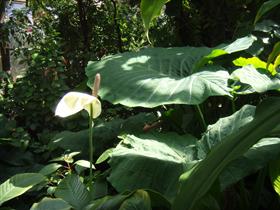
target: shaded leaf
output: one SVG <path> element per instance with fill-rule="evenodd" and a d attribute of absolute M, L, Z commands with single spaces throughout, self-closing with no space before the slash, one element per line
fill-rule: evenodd
<path fill-rule="evenodd" d="M 276 193 L 280 196 L 280 160 L 278 157 L 278 160 L 272 161 L 269 168 L 270 177 L 272 182 L 273 187 Z"/>
<path fill-rule="evenodd" d="M 235 183 L 239 181 L 243 178 L 249 175 L 254 173 L 264 167 L 270 161 L 276 159 L 280 154 L 280 138 L 263 138 L 256 144 L 252 147 L 242 156 L 238 158 L 229 164 L 221 174 L 219 178 L 220 180 L 221 190 L 223 190 L 230 185 Z"/>
<path fill-rule="evenodd" d="M 62 167 L 62 165 L 57 163 L 52 163 L 50 164 L 49 164 L 43 167 L 39 172 L 41 174 L 46 176 L 51 174 L 55 172 L 55 171 L 61 167 Z"/>
<path fill-rule="evenodd" d="M 62 180 L 59 184 L 55 191 L 55 196 L 64 200 L 67 202 L 76 209 L 81 209 L 87 205 L 90 199 L 89 194 L 85 186 L 77 175 L 71 174 Z"/>
<path fill-rule="evenodd" d="M 239 130 L 253 120 L 255 113 L 255 111 L 256 107 L 251 105 L 246 105 L 241 108 L 241 109 L 230 116 L 229 117 L 221 118 L 214 124 L 207 127 L 207 130 L 199 141 L 197 145 L 198 145 L 198 155 L 199 159 L 204 159 L 209 152 L 216 146 L 220 143 L 228 136 L 239 131 Z"/>
<path fill-rule="evenodd" d="M 277 42 L 274 46 L 272 51 L 269 55 L 267 62 L 267 66 L 268 68 L 270 64 L 275 61 L 275 60 L 280 54 L 280 42 Z M 274 73 L 273 71 L 273 75 L 275 75 L 277 73 L 276 69 Z M 280 61 L 276 61 L 276 64 L 280 62 Z M 276 65 L 274 68 L 275 68 L 278 66 Z"/>
<path fill-rule="evenodd" d="M 271 0 L 264 2 L 262 6 L 259 9 L 255 18 L 254 23 L 255 24 L 259 21 L 261 17 L 274 8 L 280 4 L 280 0 Z"/>
<path fill-rule="evenodd" d="M 115 196 L 107 196 L 100 199 L 95 200 L 91 202 L 88 206 L 86 206 L 85 210 L 115 210 L 119 209 L 119 208 L 123 201 L 131 195 L 131 193 L 129 194 L 119 194 Z"/>
<path fill-rule="evenodd" d="M 144 190 L 136 190 L 132 195 L 125 200 L 124 201 L 121 205 L 119 209 L 120 210 L 151 210 L 151 202 L 150 198 L 149 193 Z"/>
<path fill-rule="evenodd" d="M 37 173 L 21 173 L 23 174 L 18 174 L 12 177 L 0 185 L 0 205 L 1 205 L 5 202 L 23 194 L 34 186 L 42 182 L 47 178 L 41 174 Z"/>
<path fill-rule="evenodd" d="M 30 210 L 70 210 L 71 208 L 71 206 L 67 203 L 61 199 L 45 198 L 44 198 L 38 203 L 34 203 L 31 208 Z"/>
<path fill-rule="evenodd" d="M 180 136 L 174 133 L 161 134 L 157 133 L 153 134 L 149 134 L 141 135 L 138 137 L 131 135 L 127 135 L 113 151 L 112 156 L 109 162 L 111 169 L 111 173 L 107 180 L 120 192 L 128 190 L 135 190 L 141 188 L 154 190 L 159 192 L 170 199 L 175 195 L 178 185 L 178 179 L 181 173 L 182 173 L 194 164 L 196 157 L 195 148 L 196 139 L 189 135 Z"/>
<path fill-rule="evenodd" d="M 103 123 L 98 125 L 93 128 L 93 139 L 97 139 L 94 142 L 95 151 L 95 155 L 100 155 L 107 149 L 111 147 L 118 142 L 117 136 L 123 132 L 127 133 L 131 132 L 135 133 L 139 133 L 143 132 L 143 128 L 146 122 L 155 121 L 156 117 L 152 114 L 139 113 L 141 114 L 130 117 L 126 119 L 116 119 L 110 122 Z M 58 134 L 53 138 L 49 146 L 54 149 L 54 148 L 58 147 L 62 148 L 66 150 L 77 151 L 82 151 L 82 154 L 88 154 L 88 129 L 76 132 L 65 131 Z"/>
<path fill-rule="evenodd" d="M 198 200 L 204 196 L 221 173 L 229 163 L 239 157 L 249 149 L 254 144 L 260 139 L 264 137 L 273 127 L 279 123 L 280 115 L 280 108 L 279 104 L 280 100 L 278 97 L 273 99 L 267 100 L 260 105 L 257 109 L 255 117 L 253 121 L 242 128 L 239 131 L 228 136 L 219 144 L 211 150 L 204 160 L 199 163 L 189 171 L 185 173 L 180 177 L 182 184 L 172 206 L 172 209 L 177 210 L 188 210 L 192 209 Z"/>

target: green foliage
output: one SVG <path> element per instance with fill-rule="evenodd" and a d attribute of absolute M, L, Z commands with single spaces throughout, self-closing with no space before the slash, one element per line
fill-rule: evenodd
<path fill-rule="evenodd" d="M 90 197 L 89 198 L 89 193 L 86 188 L 84 184 L 80 180 L 79 176 L 72 174 L 73 175 L 69 175 L 61 181 L 55 191 L 55 196 L 64 200 L 67 202 L 76 209 L 83 209 L 89 201 Z"/>
<path fill-rule="evenodd" d="M 269 166 L 270 166 L 269 169 L 271 181 L 274 189 L 277 193 L 279 196 L 280 194 L 280 176 L 279 161 L 280 163 L 279 159 L 272 161 Z"/>
<path fill-rule="evenodd" d="M 148 34 L 148 30 L 153 19 L 157 18 L 160 15 L 161 11 L 162 8 L 164 4 L 168 2 L 170 0 L 154 0 L 150 1 L 146 0 L 141 0 L 141 11 L 143 23 L 147 34 Z"/>
<path fill-rule="evenodd" d="M 197 104 L 201 103 L 210 96 L 221 96 L 225 95 L 230 96 L 230 88 L 227 87 L 227 81 L 229 77 L 228 72 L 218 65 L 213 65 L 204 67 L 197 70 L 197 66 L 202 66 L 212 59 L 221 55 L 214 55 L 211 48 L 200 48 L 187 47 L 183 48 L 170 48 L 166 49 L 158 48 L 145 49 L 135 53 L 125 53 L 107 57 L 100 61 L 89 63 L 86 72 L 89 79 L 88 86 L 92 87 L 94 75 L 99 72 L 103 78 L 99 96 L 115 104 L 120 103 L 127 106 L 133 107 L 137 106 L 148 107 L 154 107 L 159 105 L 175 103 L 180 104 Z M 223 54 L 228 54 L 244 50 L 249 48 L 254 40 L 252 37 L 246 37 L 237 40 L 231 44 L 214 49 L 222 49 L 225 53 Z M 108 75 L 112 75 L 118 82 L 113 83 Z"/>
<path fill-rule="evenodd" d="M 280 82 L 279 73 L 278 73 L 273 77 L 269 74 L 262 72 L 261 71 L 256 69 L 253 66 L 249 65 L 242 68 L 235 70 L 231 75 L 232 78 L 246 84 L 250 85 L 253 89 L 255 91 L 260 93 L 265 92 L 269 90 L 276 90 L 280 88 Z"/>
<path fill-rule="evenodd" d="M 231 161 L 237 158 L 245 152 L 260 139 L 269 133 L 277 122 L 279 122 L 279 98 L 275 98 L 274 100 L 268 100 L 261 105 L 257 110 L 255 119 L 237 133 L 234 133 L 230 135 L 221 143 L 210 152 L 208 156 L 189 171 L 185 173 L 181 176 L 181 187 L 178 194 L 175 199 L 173 204 L 172 209 L 192 209 L 198 200 L 209 190 L 211 186 L 220 174 Z"/>
<path fill-rule="evenodd" d="M 262 17 L 263 16 L 275 7 L 279 5 L 280 3 L 280 1 L 278 0 L 271 0 L 264 2 L 262 6 L 259 9 L 255 18 L 254 23 L 258 22 Z"/>
<path fill-rule="evenodd" d="M 44 181 L 45 179 L 46 178 L 42 175 L 37 173 L 25 173 L 21 174 L 18 174 L 12 177 L 0 185 L 0 205 L 1 205 L 5 202 L 18 196 L 24 193 L 35 185 L 36 185 Z"/>
<path fill-rule="evenodd" d="M 278 1 L 250 0 L 220 1 L 216 0 L 190 1 L 186 0 L 140 1 L 130 0 L 120 1 L 112 0 L 96 1 L 86 0 L 68 1 L 45 0 L 39 1 L 29 0 L 27 9 L 13 12 L 13 16 L 0 24 L 0 50 L 10 42 L 11 55 L 23 64 L 22 69 L 17 66 L 9 72 L 0 72 L 0 113 L 0 166 L 1 172 L 0 199 L 5 209 L 120 209 L 130 210 L 134 209 L 161 210 L 186 208 L 190 205 L 199 210 L 208 209 L 236 209 L 279 209 L 277 189 L 278 169 L 271 161 L 277 160 L 280 154 L 279 100 L 260 103 L 271 96 L 279 96 L 280 83 L 279 68 L 280 59 L 278 45 L 280 35 L 279 14 L 274 13 Z M 95 152 L 88 158 L 88 125 L 86 112 L 66 120 L 60 120 L 54 117 L 53 108 L 64 93 L 70 90 L 88 92 L 84 67 L 91 61 L 86 70 L 89 81 L 88 85 L 91 89 L 95 73 L 101 73 L 101 83 L 102 115 L 94 122 L 93 133 Z M 16 178 L 17 182 L 29 182 L 22 188 L 11 183 Z M 149 29 L 150 44 L 145 40 L 145 32 Z M 271 177 L 276 193 L 266 179 Z M 32 22 L 26 17 L 29 12 L 34 16 Z M 270 175 L 265 168 L 271 163 Z M 266 16 L 273 19 L 258 22 Z M 7 185 L 13 190 L 5 194 Z M 91 163 L 95 163 L 93 170 L 89 170 Z M 149 44 L 156 47 L 146 49 Z"/>
<path fill-rule="evenodd" d="M 46 25 L 48 18 L 41 20 L 43 22 L 38 22 L 33 25 L 28 21 L 27 17 L 28 11 L 15 11 L 13 17 L 6 25 L 16 39 L 16 47 L 13 53 L 15 57 L 17 57 L 28 66 L 28 68 L 17 77 L 12 84 L 12 87 L 8 88 L 4 96 L 5 98 L 4 111 L 8 113 L 27 129 L 31 130 L 34 133 L 41 131 L 45 128 L 51 128 L 51 121 L 55 127 L 57 124 L 52 116 L 52 109 L 58 99 L 67 88 L 64 79 L 64 65 L 62 61 L 62 54 L 59 49 L 59 39 L 57 31 L 56 31 L 48 25 Z M 25 30 L 32 30 L 32 32 L 26 33 Z"/>
<path fill-rule="evenodd" d="M 54 198 L 56 199 L 48 198 L 44 198 L 38 203 L 34 203 L 31 208 L 30 210 L 46 210 L 50 209 L 57 210 L 70 210 L 71 208 L 71 206 L 61 199 Z"/>
<path fill-rule="evenodd" d="M 276 69 L 277 68 L 279 64 L 279 60 L 278 56 L 280 55 L 280 42 L 277 42 L 274 46 L 272 51 L 269 56 L 267 62 L 267 68 L 268 68 L 270 64 L 274 61 L 275 61 L 274 64 L 274 69 Z M 276 70 L 272 73 L 276 74 Z"/>
<path fill-rule="evenodd" d="M 109 161 L 112 171 L 108 179 L 113 186 L 120 192 L 127 190 L 133 190 L 141 188 L 154 190 L 161 193 L 165 196 L 170 199 L 175 196 L 178 186 L 178 179 L 180 175 L 194 164 L 197 159 L 195 153 L 195 145 L 196 139 L 189 135 L 180 136 L 173 133 L 160 134 L 156 133 L 154 134 L 143 134 L 138 137 L 131 135 L 126 135 L 116 148 L 112 151 L 110 160 Z"/>

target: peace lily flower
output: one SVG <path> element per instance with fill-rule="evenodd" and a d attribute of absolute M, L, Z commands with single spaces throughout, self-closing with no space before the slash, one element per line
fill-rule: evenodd
<path fill-rule="evenodd" d="M 58 104 L 55 111 L 55 115 L 59 116 L 60 117 L 67 117 L 77 113 L 83 109 L 87 111 L 92 118 L 97 118 L 101 113 L 101 104 L 97 97 L 88 94 L 77 92 L 70 92 L 63 96 L 63 97 Z M 92 116 L 90 112 L 92 106 Z"/>
<path fill-rule="evenodd" d="M 94 151 L 93 138 L 93 119 L 98 117 L 101 113 L 101 104 L 97 97 L 101 79 L 100 74 L 96 74 L 93 89 L 92 95 L 87 94 L 78 92 L 70 92 L 63 96 L 63 97 L 58 104 L 55 111 L 55 115 L 62 117 L 67 117 L 77 113 L 82 110 L 86 110 L 89 114 L 89 157 L 90 167 L 89 184 L 89 188 L 91 192 L 92 190 L 93 172 L 93 155 Z"/>

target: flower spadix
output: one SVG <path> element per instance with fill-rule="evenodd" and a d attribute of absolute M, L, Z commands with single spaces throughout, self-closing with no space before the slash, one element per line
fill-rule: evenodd
<path fill-rule="evenodd" d="M 62 117 L 67 117 L 77 113 L 82 110 L 86 110 L 89 114 L 90 116 L 90 106 L 92 106 L 92 118 L 96 118 L 100 115 L 101 111 L 101 104 L 97 97 L 88 94 L 77 92 L 70 92 L 63 96 L 63 97 L 59 102 L 57 106 L 55 111 L 55 115 Z"/>

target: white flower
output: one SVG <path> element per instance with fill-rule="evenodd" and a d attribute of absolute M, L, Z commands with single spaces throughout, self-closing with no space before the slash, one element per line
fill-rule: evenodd
<path fill-rule="evenodd" d="M 97 118 L 101 113 L 101 104 L 97 97 L 88 94 L 77 92 L 70 92 L 63 96 L 63 97 L 58 104 L 55 111 L 55 115 L 62 117 L 67 117 L 79 112 L 80 111 L 84 109 L 90 114 L 90 106 L 92 106 L 93 114 L 92 118 Z"/>

